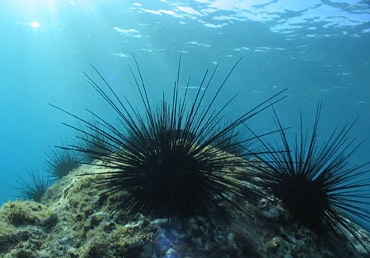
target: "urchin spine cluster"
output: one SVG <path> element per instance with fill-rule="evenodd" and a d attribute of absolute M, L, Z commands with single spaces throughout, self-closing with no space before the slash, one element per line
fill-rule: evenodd
<path fill-rule="evenodd" d="M 36 202 L 40 202 L 42 197 L 51 184 L 51 182 L 48 177 L 43 176 L 41 172 L 36 169 L 32 169 L 28 171 L 28 179 L 26 179 L 22 177 L 17 177 L 17 180 L 19 185 L 15 187 L 18 192 L 18 197 L 22 199 L 31 200 L 35 201 Z"/>
<path fill-rule="evenodd" d="M 303 133 L 303 123 L 301 114 L 301 130 L 295 141 L 291 144 L 275 111 L 274 112 L 282 143 L 275 146 L 269 145 L 260 140 L 266 151 L 264 155 L 260 155 L 254 166 L 259 177 L 263 179 L 262 185 L 268 192 L 272 193 L 282 201 L 294 219 L 298 221 L 298 225 L 303 225 L 318 235 L 320 243 L 325 243 L 332 239 L 336 239 L 348 246 L 357 251 L 355 242 L 360 243 L 365 250 L 369 251 L 361 239 L 362 237 L 358 229 L 353 227 L 350 221 L 369 232 L 370 228 L 370 183 L 368 163 L 348 167 L 347 162 L 360 145 L 355 145 L 355 139 L 350 139 L 348 135 L 354 123 L 333 131 L 327 140 L 320 143 L 318 141 L 318 126 L 320 117 L 321 103 L 319 103 L 317 109 L 312 132 L 310 136 Z"/>
<path fill-rule="evenodd" d="M 225 104 L 217 111 L 212 110 L 216 100 L 232 72 L 240 60 L 235 64 L 216 90 L 207 106 L 201 105 L 213 82 L 217 66 L 210 76 L 206 70 L 193 102 L 187 106 L 187 100 L 189 80 L 186 85 L 184 94 L 180 95 L 180 81 L 181 57 L 179 61 L 177 78 L 174 84 L 172 95 L 169 102 L 164 96 L 158 106 L 153 107 L 149 100 L 146 88 L 138 64 L 134 57 L 137 77 L 130 66 L 131 71 L 144 108 L 144 112 L 139 112 L 127 98 L 120 99 L 112 88 L 94 67 L 94 69 L 107 88 L 106 91 L 87 75 L 89 83 L 105 100 L 119 117 L 120 129 L 91 111 L 98 124 L 93 124 L 64 110 L 60 109 L 76 118 L 86 126 L 86 131 L 70 126 L 88 136 L 104 138 L 108 152 L 101 153 L 87 149 L 85 144 L 71 145 L 69 149 L 75 151 L 96 156 L 102 161 L 101 166 L 108 168 L 108 172 L 100 172 L 102 179 L 98 180 L 97 185 L 102 188 L 102 195 L 110 195 L 117 192 L 128 191 L 129 195 L 118 203 L 114 210 L 123 210 L 132 215 L 140 213 L 169 218 L 187 218 L 191 217 L 198 221 L 201 217 L 211 221 L 221 218 L 225 219 L 230 217 L 230 213 L 220 203 L 229 202 L 235 207 L 240 208 L 239 204 L 233 200 L 232 196 L 245 197 L 241 193 L 246 193 L 244 185 L 232 177 L 230 171 L 230 167 L 241 166 L 242 162 L 229 153 L 238 147 L 240 152 L 239 157 L 244 158 L 252 154 L 241 147 L 246 143 L 238 135 L 236 129 L 245 122 L 276 102 L 282 99 L 280 92 L 244 114 L 220 128 L 219 125 L 222 120 L 221 112 L 229 105 L 230 101 Z"/>
<path fill-rule="evenodd" d="M 68 150 L 67 151 L 64 147 L 61 147 L 57 148 L 50 148 L 49 153 L 45 153 L 46 157 L 46 168 L 45 168 L 48 172 L 51 178 L 55 180 L 60 179 L 69 174 L 72 170 L 77 168 L 79 166 L 80 160 L 76 154 Z"/>
<path fill-rule="evenodd" d="M 18 192 L 17 198 L 32 200 L 36 202 L 40 202 L 43 195 L 50 186 L 51 186 L 52 182 L 60 179 L 69 174 L 71 171 L 79 166 L 80 160 L 76 153 L 71 152 L 63 147 L 55 148 L 50 148 L 49 152 L 44 154 L 46 157 L 44 161 L 47 164 L 43 166 L 42 170 L 46 171 L 48 175 L 44 175 L 39 169 L 30 169 L 28 172 L 28 180 L 27 180 L 20 176 L 15 177 L 17 182 L 18 182 L 18 186 L 13 186 Z"/>

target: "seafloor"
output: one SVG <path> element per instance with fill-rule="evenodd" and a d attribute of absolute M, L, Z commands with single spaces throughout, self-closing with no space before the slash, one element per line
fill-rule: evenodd
<path fill-rule="evenodd" d="M 298 227 L 289 217 L 279 200 L 262 198 L 256 201 L 237 200 L 246 213 L 237 210 L 232 212 L 233 221 L 212 226 L 204 220 L 199 227 L 193 219 L 179 221 L 148 217 L 139 214 L 131 220 L 121 211 L 112 214 L 116 201 L 124 197 L 125 193 L 116 194 L 107 198 L 100 196 L 94 180 L 98 176 L 94 172 L 102 170 L 98 166 L 83 165 L 50 187 L 43 197 L 41 203 L 30 201 L 17 201 L 5 203 L 0 210 L 0 257 L 8 258 L 12 257 L 59 258 L 67 257 L 72 258 L 82 257 L 87 258 L 123 257 L 134 258 L 191 258 L 282 257 L 286 258 L 313 257 L 317 258 L 344 257 L 367 257 L 364 248 L 357 244 L 358 253 L 348 250 L 343 243 L 328 241 L 323 245 L 318 243 L 316 236 L 303 227 Z M 369 238 L 362 242 L 370 243 Z"/>

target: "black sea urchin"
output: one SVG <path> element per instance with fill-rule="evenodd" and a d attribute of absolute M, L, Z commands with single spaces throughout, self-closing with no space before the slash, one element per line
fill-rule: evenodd
<path fill-rule="evenodd" d="M 15 186 L 19 193 L 19 197 L 23 199 L 25 199 L 32 200 L 36 202 L 40 202 L 43 195 L 49 187 L 51 184 L 50 185 L 50 181 L 47 177 L 43 177 L 38 170 L 33 169 L 27 172 L 29 176 L 28 180 L 22 177 L 20 177 L 16 180 L 19 182 L 19 186 Z"/>
<path fill-rule="evenodd" d="M 128 195 L 118 202 L 114 211 L 123 210 L 129 214 L 134 215 L 138 213 L 148 214 L 169 219 L 174 217 L 181 218 L 194 218 L 197 222 L 200 216 L 210 221 L 216 218 L 228 218 L 230 214 L 222 203 L 229 203 L 234 207 L 241 207 L 234 200 L 235 195 L 241 197 L 241 190 L 246 187 L 232 176 L 230 168 L 242 165 L 242 160 L 228 153 L 244 142 L 239 139 L 235 129 L 246 121 L 282 98 L 280 92 L 221 128 L 218 127 L 223 118 L 221 114 L 229 104 L 231 100 L 217 110 L 213 110 L 214 103 L 232 72 L 240 60 L 233 67 L 211 97 L 211 101 L 206 105 L 202 104 L 211 86 L 217 67 L 210 76 L 206 70 L 194 100 L 187 104 L 188 91 L 190 78 L 184 88 L 184 94 L 180 95 L 180 80 L 181 56 L 179 62 L 178 71 L 171 98 L 169 103 L 163 96 L 159 105 L 155 107 L 150 102 L 140 69 L 134 56 L 138 77 L 130 66 L 143 105 L 144 111 L 140 112 L 126 97 L 119 98 L 108 83 L 103 78 L 98 71 L 94 68 L 108 90 L 104 91 L 97 83 L 87 76 L 89 83 L 105 100 L 114 110 L 118 116 L 121 127 L 117 127 L 90 111 L 94 115 L 99 126 L 93 124 L 66 111 L 62 110 L 85 124 L 89 130 L 89 135 L 98 135 L 105 138 L 110 155 L 103 155 L 99 158 L 102 162 L 101 166 L 108 172 L 98 172 L 97 184 L 104 189 L 102 195 L 107 196 L 119 192 L 127 191 Z M 91 153 L 83 146 L 70 146 L 69 149 L 84 153 Z M 250 154 L 245 152 L 237 156 L 242 158 Z M 72 127 L 80 132 L 85 132 L 79 128 Z"/>
<path fill-rule="evenodd" d="M 50 152 L 45 154 L 46 156 L 46 169 L 51 177 L 54 179 L 60 179 L 69 174 L 69 172 L 78 167 L 79 165 L 79 159 L 75 153 L 61 148 L 57 148 L 57 149 L 50 148 Z"/>
<path fill-rule="evenodd" d="M 302 114 L 301 118 L 301 128 L 300 135 L 296 138 L 292 147 L 289 142 L 275 111 L 276 122 L 279 129 L 282 142 L 282 146 L 273 146 L 262 143 L 266 149 L 266 156 L 259 156 L 260 162 L 256 167 L 258 174 L 263 180 L 263 186 L 281 200 L 294 218 L 298 221 L 298 226 L 303 225 L 317 234 L 321 243 L 325 243 L 331 240 L 336 239 L 351 246 L 356 250 L 355 243 L 359 243 L 367 250 L 362 240 L 363 235 L 356 229 L 350 221 L 369 231 L 370 227 L 370 171 L 364 169 L 368 164 L 348 166 L 347 162 L 359 145 L 354 145 L 354 140 L 348 139 L 348 134 L 353 125 L 346 125 L 341 130 L 335 129 L 328 139 L 320 145 L 318 141 L 318 129 L 321 107 L 319 102 L 311 136 L 304 135 L 302 125 Z"/>

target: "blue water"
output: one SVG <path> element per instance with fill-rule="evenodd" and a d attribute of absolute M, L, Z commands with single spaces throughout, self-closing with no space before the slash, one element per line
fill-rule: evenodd
<path fill-rule="evenodd" d="M 311 125 L 317 102 L 323 100 L 323 107 L 320 131 L 324 137 L 337 126 L 342 126 L 360 116 L 350 135 L 366 141 L 350 162 L 354 164 L 370 161 L 370 143 L 370 6 L 368 1 L 322 0 L 299 1 L 275 0 L 236 1 L 208 0 L 182 1 L 148 1 L 99 0 L 90 1 L 36 0 L 2 0 L 0 6 L 0 165 L 0 203 L 16 197 L 16 191 L 12 186 L 17 185 L 16 176 L 25 176 L 30 168 L 39 168 L 45 165 L 44 154 L 52 146 L 73 137 L 73 132 L 60 123 L 65 122 L 76 124 L 71 118 L 49 106 L 50 102 L 84 117 L 89 117 L 84 108 L 89 108 L 104 116 L 114 116 L 102 99 L 88 85 L 82 72 L 94 75 L 89 63 L 96 66 L 102 74 L 120 94 L 124 94 L 134 102 L 138 96 L 127 64 L 133 64 L 132 52 L 138 60 L 153 103 L 159 99 L 162 91 L 169 92 L 176 77 L 177 61 L 181 52 L 183 57 L 182 74 L 183 82 L 191 74 L 191 85 L 195 91 L 206 68 L 214 68 L 216 62 L 221 64 L 216 81 L 220 81 L 240 56 L 244 58 L 228 82 L 220 103 L 238 93 L 237 98 L 225 112 L 227 116 L 234 117 L 282 89 L 288 88 L 288 98 L 275 106 L 283 123 L 292 127 L 291 132 L 299 130 L 299 109 L 303 113 L 307 127 Z M 252 128 L 259 132 L 274 130 L 271 111 L 267 111 L 251 121 Z"/>

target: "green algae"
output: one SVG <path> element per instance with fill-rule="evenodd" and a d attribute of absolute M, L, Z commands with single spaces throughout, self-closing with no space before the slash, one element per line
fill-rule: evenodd
<path fill-rule="evenodd" d="M 35 225 L 42 226 L 49 229 L 57 223 L 57 217 L 55 213 L 45 206 L 41 204 L 31 201 L 16 201 L 14 202 L 9 202 L 5 203 L 0 211 L 0 217 L 2 217 L 11 224 L 15 226 L 28 225 Z"/>
<path fill-rule="evenodd" d="M 178 221 L 174 220 L 168 223 L 166 219 L 147 217 L 139 214 L 133 217 L 128 217 L 123 211 L 111 212 L 116 202 L 125 197 L 127 192 L 116 193 L 106 198 L 99 196 L 100 189 L 95 188 L 93 182 L 99 175 L 94 172 L 101 172 L 103 168 L 89 165 L 82 165 L 49 188 L 41 200 L 41 204 L 31 201 L 17 201 L 5 203 L 0 209 L 0 257 L 8 258 L 19 257 L 28 257 L 47 258 L 51 257 L 66 258 L 101 258 L 124 257 L 147 258 L 174 256 L 180 258 L 207 257 L 211 258 L 226 257 L 240 258 L 245 257 L 269 257 L 273 258 L 282 257 L 313 257 L 324 258 L 339 257 L 328 249 L 325 255 L 322 254 L 321 247 L 316 245 L 308 231 L 304 228 L 297 229 L 296 225 L 287 220 L 287 215 L 280 202 L 275 200 L 261 200 L 259 204 L 251 203 L 245 200 L 239 200 L 247 213 L 236 211 L 232 214 L 234 219 L 224 227 L 213 227 L 206 221 L 200 221 L 201 229 L 194 220 Z"/>

